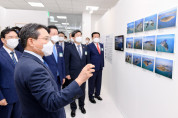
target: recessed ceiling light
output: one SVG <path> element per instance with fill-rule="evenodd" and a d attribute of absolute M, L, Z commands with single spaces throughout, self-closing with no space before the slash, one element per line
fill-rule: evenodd
<path fill-rule="evenodd" d="M 96 11 L 100 8 L 97 6 L 86 6 L 86 10 L 91 10 L 89 11 L 93 10 L 91 11 Z"/>
<path fill-rule="evenodd" d="M 57 16 L 58 19 L 67 19 L 67 17 L 65 16 Z"/>
<path fill-rule="evenodd" d="M 49 22 L 57 22 L 59 21 L 52 20 Z"/>
<path fill-rule="evenodd" d="M 37 2 L 29 2 L 27 3 L 34 7 L 43 7 L 45 6 L 41 3 Z"/>
<path fill-rule="evenodd" d="M 63 25 L 69 25 L 69 23 L 60 23 Z"/>

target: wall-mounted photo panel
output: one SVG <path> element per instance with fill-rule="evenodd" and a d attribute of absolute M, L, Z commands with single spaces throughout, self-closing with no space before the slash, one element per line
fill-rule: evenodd
<path fill-rule="evenodd" d="M 154 57 L 143 55 L 142 58 L 142 68 L 146 69 L 153 72 L 154 66 Z"/>
<path fill-rule="evenodd" d="M 136 21 L 135 22 L 135 32 L 143 32 L 143 19 L 141 19 Z"/>
<path fill-rule="evenodd" d="M 166 35 L 159 35 L 158 34 L 157 39 L 156 42 L 157 40 L 156 47 L 156 51 L 161 52 L 174 53 L 174 44 L 175 34 L 170 34 Z"/>
<path fill-rule="evenodd" d="M 160 58 L 156 58 L 155 65 L 155 73 L 162 75 L 171 79 L 172 79 L 173 64 L 173 60 L 164 59 Z"/>
<path fill-rule="evenodd" d="M 150 16 L 145 18 L 144 23 L 144 31 L 155 30 L 157 25 L 157 14 Z"/>
<path fill-rule="evenodd" d="M 126 38 L 126 48 L 133 48 L 133 37 L 128 37 L 130 38 Z"/>
<path fill-rule="evenodd" d="M 135 26 L 134 28 L 135 22 L 130 22 L 132 23 L 128 23 L 127 26 L 127 34 L 129 34 L 134 33 Z"/>
<path fill-rule="evenodd" d="M 131 65 L 132 61 L 132 53 L 130 53 L 126 52 L 125 55 L 125 62 L 130 63 Z"/>
<path fill-rule="evenodd" d="M 177 8 L 175 8 L 159 13 L 158 20 L 158 29 L 170 27 L 175 27 L 176 26 L 176 22 Z"/>
<path fill-rule="evenodd" d="M 124 51 L 124 35 L 119 35 L 121 36 L 115 36 L 115 50 Z"/>
<path fill-rule="evenodd" d="M 142 49 L 142 37 L 135 37 L 134 40 L 134 49 Z"/>
<path fill-rule="evenodd" d="M 146 50 L 155 51 L 155 40 L 156 36 L 145 36 L 143 39 L 143 50 Z"/>
<path fill-rule="evenodd" d="M 141 55 L 139 54 L 133 54 L 133 64 L 137 66 L 141 67 Z"/>

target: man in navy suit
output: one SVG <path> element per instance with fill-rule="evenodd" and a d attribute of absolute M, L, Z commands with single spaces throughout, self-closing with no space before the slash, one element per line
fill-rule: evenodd
<path fill-rule="evenodd" d="M 90 63 L 94 65 L 95 65 L 95 72 L 93 73 L 93 77 L 91 77 L 88 84 L 89 90 L 89 99 L 91 103 L 96 103 L 95 99 L 94 98 L 94 97 L 98 99 L 98 100 L 102 100 L 102 98 L 100 96 L 101 87 L 102 79 L 102 72 L 104 65 L 104 49 L 103 44 L 99 43 L 100 33 L 96 32 L 93 32 L 92 35 L 93 43 L 90 44 L 86 47 L 88 47 L 88 51 L 90 59 Z"/>
<path fill-rule="evenodd" d="M 18 39 L 19 39 L 17 34 L 14 29 L 9 28 L 5 28 L 1 33 L 1 40 L 3 43 L 3 47 L 0 48 L 0 117 L 3 118 L 20 118 L 22 113 L 21 114 L 21 109 L 18 97 L 16 92 L 14 80 L 14 71 L 16 64 L 18 61 L 21 55 L 21 53 L 13 49 L 19 44 Z"/>
<path fill-rule="evenodd" d="M 63 32 L 59 32 L 59 43 L 58 44 L 62 47 L 63 51 L 64 51 L 67 46 L 71 44 L 68 42 L 67 41 L 65 38 L 65 34 Z"/>
<path fill-rule="evenodd" d="M 14 75 L 15 79 L 15 83 L 18 95 L 21 102 L 22 110 L 22 118 L 65 118 L 65 112 L 63 107 L 82 95 L 84 95 L 80 87 L 88 78 L 92 76 L 92 72 L 94 72 L 94 65 L 90 64 L 84 67 L 80 74 L 69 86 L 64 89 L 59 91 L 58 87 L 54 79 L 55 79 L 52 73 L 47 66 L 42 57 L 51 55 L 53 51 L 53 45 L 51 41 L 49 36 L 47 27 L 39 24 L 32 24 L 32 23 L 24 26 L 20 32 L 21 43 L 25 50 L 18 63 L 15 68 L 15 72 Z"/>
<path fill-rule="evenodd" d="M 48 66 L 53 74 L 55 78 L 55 80 L 58 86 L 58 87 L 60 91 L 63 84 L 65 81 L 65 76 L 66 78 L 65 71 L 65 64 L 64 60 L 62 47 L 57 44 L 55 44 L 59 41 L 58 30 L 56 26 L 48 26 L 49 34 L 51 36 L 51 40 L 54 45 L 53 47 L 53 51 L 52 55 L 43 57 L 44 61 L 48 64 Z"/>
<path fill-rule="evenodd" d="M 80 74 L 80 72 L 84 66 L 88 63 L 87 48 L 85 45 L 81 44 L 82 42 L 82 34 L 80 30 L 76 30 L 72 32 L 72 36 L 74 39 L 74 44 L 72 44 L 66 47 L 65 52 L 66 74 L 67 75 L 66 78 L 71 81 L 70 82 L 74 81 L 76 77 Z M 86 112 L 85 107 L 84 109 L 85 102 L 84 104 L 85 96 L 85 87 L 86 83 L 83 83 L 81 87 L 82 91 L 83 91 L 84 95 L 79 98 L 79 107 L 82 113 L 85 114 Z M 75 112 L 77 108 L 75 101 L 74 102 L 70 104 L 71 110 L 71 116 L 74 117 L 75 117 Z"/>

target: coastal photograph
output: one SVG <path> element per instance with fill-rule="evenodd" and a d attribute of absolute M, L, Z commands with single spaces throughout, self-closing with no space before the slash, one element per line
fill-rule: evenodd
<path fill-rule="evenodd" d="M 157 25 L 157 14 L 155 14 L 151 16 L 145 18 L 144 23 L 144 31 L 155 30 Z"/>
<path fill-rule="evenodd" d="M 135 32 L 143 32 L 143 19 L 141 19 L 136 21 L 135 22 Z"/>
<path fill-rule="evenodd" d="M 130 63 L 131 65 L 132 61 L 132 53 L 130 53 L 126 52 L 125 55 L 125 62 Z"/>
<path fill-rule="evenodd" d="M 139 54 L 133 54 L 133 65 L 135 65 L 141 67 L 141 55 Z"/>
<path fill-rule="evenodd" d="M 143 39 L 143 50 L 155 51 L 155 37 L 157 36 L 145 36 Z"/>
<path fill-rule="evenodd" d="M 143 55 L 142 58 L 142 68 L 153 72 L 154 66 L 154 57 Z"/>
<path fill-rule="evenodd" d="M 135 37 L 134 40 L 134 49 L 142 49 L 142 37 Z"/>
<path fill-rule="evenodd" d="M 128 37 L 130 38 L 126 38 L 126 48 L 133 48 L 133 37 Z"/>
<path fill-rule="evenodd" d="M 134 26 L 135 22 L 130 22 L 132 23 L 128 23 L 127 26 L 127 34 L 135 33 L 134 32 Z"/>

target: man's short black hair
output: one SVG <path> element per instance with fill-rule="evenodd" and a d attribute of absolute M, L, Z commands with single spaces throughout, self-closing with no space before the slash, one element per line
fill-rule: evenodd
<path fill-rule="evenodd" d="M 64 32 L 60 32 L 57 34 L 63 34 L 65 36 Z"/>
<path fill-rule="evenodd" d="M 48 30 L 49 29 L 45 26 L 40 24 L 33 23 L 29 23 L 31 24 L 28 24 L 23 27 L 22 28 L 19 34 L 19 36 L 21 40 L 22 41 L 20 41 L 23 48 L 25 48 L 27 45 L 27 41 L 30 37 L 31 38 L 37 39 L 40 34 L 39 34 L 38 30 L 44 28 L 47 32 Z"/>
<path fill-rule="evenodd" d="M 63 36 L 66 38 L 67 40 L 67 36 Z"/>
<path fill-rule="evenodd" d="M 72 37 L 75 37 L 75 33 L 76 35 L 79 31 L 82 35 L 82 32 L 79 30 L 74 30 L 72 33 Z"/>
<path fill-rule="evenodd" d="M 14 31 L 18 36 L 18 33 L 13 29 L 9 27 L 7 27 L 3 30 L 2 30 L 1 34 L 1 38 L 5 38 L 5 35 L 11 32 L 12 31 Z"/>
<path fill-rule="evenodd" d="M 98 32 L 93 32 L 91 36 L 92 36 L 92 39 L 94 34 L 99 34 L 100 37 L 100 33 Z"/>
<path fill-rule="evenodd" d="M 49 30 L 51 29 L 56 29 L 58 32 L 59 34 L 58 28 L 54 25 L 49 25 L 48 28 L 48 33 L 52 32 Z"/>

